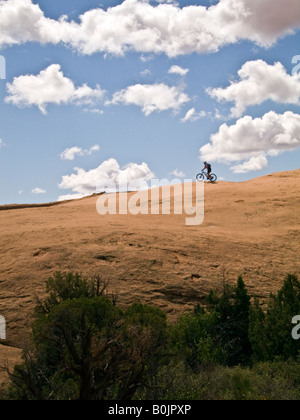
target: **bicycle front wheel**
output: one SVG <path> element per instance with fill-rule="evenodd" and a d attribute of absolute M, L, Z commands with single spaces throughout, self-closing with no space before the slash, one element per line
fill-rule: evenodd
<path fill-rule="evenodd" d="M 203 181 L 204 179 L 204 174 L 203 173 L 199 173 L 199 175 L 198 173 L 196 177 L 197 181 Z"/>

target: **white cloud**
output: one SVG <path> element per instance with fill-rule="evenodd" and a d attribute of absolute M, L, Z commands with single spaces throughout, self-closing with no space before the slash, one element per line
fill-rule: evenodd
<path fill-rule="evenodd" d="M 221 114 L 220 110 L 216 108 L 215 111 L 214 119 L 215 118 L 217 120 L 225 120 L 229 118 L 227 117 L 225 117 L 225 116 Z"/>
<path fill-rule="evenodd" d="M 76 49 L 85 55 L 100 52 L 121 55 L 127 51 L 132 50 L 146 54 L 166 53 L 170 58 L 182 54 L 214 52 L 223 46 L 246 39 L 267 47 L 275 43 L 278 38 L 291 33 L 294 28 L 298 28 L 300 15 L 299 0 L 220 0 L 217 4 L 209 6 L 195 5 L 183 7 L 168 1 L 153 6 L 148 0 L 126 0 L 122 3 L 106 10 L 100 8 L 90 10 L 81 15 L 78 22 L 68 21 L 65 16 L 57 20 L 46 18 L 38 4 L 34 4 L 29 0 L 0 0 L 0 47 L 32 41 L 57 44 L 62 43 Z"/>
<path fill-rule="evenodd" d="M 64 76 L 59 64 L 54 64 L 42 71 L 37 75 L 24 75 L 14 78 L 13 82 L 7 84 L 7 90 L 9 95 L 5 98 L 5 103 L 11 103 L 20 107 L 29 107 L 33 105 L 37 106 L 43 114 L 46 114 L 46 109 L 47 105 L 52 104 L 60 105 L 61 104 L 92 104 L 103 97 L 104 93 L 98 85 L 96 89 L 92 89 L 85 84 L 80 87 L 76 88 L 72 80 Z"/>
<path fill-rule="evenodd" d="M 31 193 L 37 195 L 41 194 L 45 194 L 47 191 L 44 189 L 37 187 L 33 189 L 32 189 Z"/>
<path fill-rule="evenodd" d="M 102 115 L 104 114 L 104 111 L 100 109 L 94 108 L 86 108 L 85 107 L 84 112 L 89 112 L 93 114 Z"/>
<path fill-rule="evenodd" d="M 212 114 L 208 113 L 205 111 L 196 112 L 195 108 L 193 108 L 188 111 L 187 112 L 185 116 L 180 121 L 184 123 L 189 121 L 194 122 L 200 119 L 200 118 L 204 118 Z"/>
<path fill-rule="evenodd" d="M 268 64 L 262 60 L 258 60 L 245 63 L 238 73 L 240 80 L 232 83 L 227 88 L 207 89 L 208 94 L 219 101 L 234 102 L 236 106 L 231 109 L 231 117 L 240 117 L 244 112 L 248 106 L 261 104 L 269 99 L 278 103 L 299 105 L 300 91 L 300 78 L 296 75 L 292 76 L 288 74 L 282 64 L 278 62 L 273 65 Z"/>
<path fill-rule="evenodd" d="M 74 160 L 74 159 L 76 155 L 81 156 L 82 156 L 82 149 L 76 146 L 74 147 L 65 149 L 60 155 L 60 159 L 65 160 Z"/>
<path fill-rule="evenodd" d="M 63 176 L 58 188 L 72 190 L 72 194 L 90 195 L 97 192 L 100 192 L 109 188 L 113 185 L 117 187 L 125 183 L 131 183 L 135 181 L 147 181 L 153 178 L 154 175 L 146 163 L 139 164 L 131 163 L 122 168 L 115 159 L 112 158 L 105 161 L 97 168 L 86 171 L 80 168 L 73 168 L 77 172 L 70 175 Z"/>
<path fill-rule="evenodd" d="M 146 63 L 154 59 L 154 55 L 150 54 L 152 55 L 146 55 L 146 57 L 143 53 L 140 58 L 143 63 Z"/>
<path fill-rule="evenodd" d="M 79 199 L 84 197 L 86 195 L 82 194 L 65 194 L 67 195 L 62 195 L 58 197 L 57 201 L 63 201 Z"/>
<path fill-rule="evenodd" d="M 146 69 L 139 74 L 144 77 L 149 76 L 152 74 L 150 70 L 148 69 Z"/>
<path fill-rule="evenodd" d="M 174 170 L 174 171 L 169 174 L 172 175 L 176 177 L 177 178 L 183 178 L 187 175 L 184 172 L 177 169 Z"/>
<path fill-rule="evenodd" d="M 300 147 L 300 115 L 289 112 L 282 114 L 278 114 L 272 111 L 259 118 L 252 119 L 249 115 L 238 120 L 235 124 L 230 126 L 223 124 L 217 133 L 211 136 L 211 142 L 203 146 L 200 150 L 200 158 L 203 160 L 219 162 L 228 164 L 232 162 L 244 162 L 232 167 L 235 172 L 240 171 L 244 172 L 258 168 L 260 169 L 266 166 L 266 156 L 275 156 L 282 152 L 295 150 Z"/>
<path fill-rule="evenodd" d="M 159 112 L 168 110 L 179 111 L 181 106 L 190 100 L 188 96 L 182 92 L 182 88 L 176 87 L 170 87 L 164 84 L 143 85 L 139 84 L 130 86 L 125 89 L 115 93 L 112 100 L 106 104 L 114 104 L 135 105 L 141 107 L 144 114 L 148 116 L 155 111 L 159 111 Z"/>
<path fill-rule="evenodd" d="M 243 173 L 247 173 L 251 171 L 256 171 L 261 170 L 268 165 L 267 157 L 263 154 L 259 154 L 261 155 L 251 157 L 248 161 L 241 163 L 243 164 L 238 164 L 231 167 L 231 168 L 233 172 L 238 174 Z"/>
<path fill-rule="evenodd" d="M 77 146 L 73 146 L 75 147 L 65 149 L 60 155 L 60 158 L 63 160 L 75 160 L 73 159 L 77 156 L 87 156 L 92 154 L 93 152 L 101 150 L 99 145 L 95 145 L 88 149 L 83 149 Z"/>
<path fill-rule="evenodd" d="M 171 74 L 177 74 L 181 76 L 185 76 L 189 71 L 189 69 L 185 68 L 185 69 L 177 65 L 173 65 L 169 70 L 168 73 Z"/>
<path fill-rule="evenodd" d="M 92 146 L 87 152 L 88 156 L 89 155 L 96 151 L 100 151 L 100 146 L 96 144 L 97 145 Z"/>

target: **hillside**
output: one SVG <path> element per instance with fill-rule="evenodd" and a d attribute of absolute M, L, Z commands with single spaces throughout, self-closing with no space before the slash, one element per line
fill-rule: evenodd
<path fill-rule="evenodd" d="M 0 314 L 6 317 L 7 325 L 7 344 L 20 348 L 27 342 L 36 296 L 43 297 L 46 281 L 55 271 L 77 271 L 87 276 L 98 275 L 109 282 L 109 290 L 117 294 L 119 303 L 123 305 L 136 301 L 156 305 L 167 312 L 171 319 L 202 301 L 211 288 L 222 288 L 223 278 L 229 283 L 236 282 L 237 276 L 241 274 L 251 294 L 263 298 L 280 288 L 287 273 L 300 274 L 299 258 L 300 244 L 299 240 L 300 220 L 300 170 L 273 174 L 242 183 L 219 182 L 215 184 L 205 184 L 205 220 L 200 226 L 186 226 L 182 215 L 112 215 L 100 216 L 95 209 L 98 196 L 62 203 L 37 206 L 2 207 L 0 213 Z M 0 362 L 4 351 L 8 353 L 7 348 L 0 346 Z"/>

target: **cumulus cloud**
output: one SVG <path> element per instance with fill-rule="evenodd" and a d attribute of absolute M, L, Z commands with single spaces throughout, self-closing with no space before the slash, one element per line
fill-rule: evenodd
<path fill-rule="evenodd" d="M 144 63 L 146 63 L 153 60 L 154 59 L 154 55 L 153 54 L 147 55 L 142 54 L 140 58 L 140 60 Z"/>
<path fill-rule="evenodd" d="M 81 168 L 73 168 L 76 172 L 70 175 L 63 176 L 58 188 L 63 189 L 72 190 L 72 194 L 77 194 L 77 197 L 86 195 L 90 195 L 97 192 L 101 192 L 107 188 L 112 189 L 113 185 L 117 189 L 134 182 L 145 181 L 152 179 L 154 175 L 146 163 L 139 164 L 135 163 L 131 163 L 121 168 L 119 164 L 115 159 L 112 158 L 105 161 L 99 166 L 97 168 L 86 171 Z M 67 196 L 61 196 L 60 198 Z"/>
<path fill-rule="evenodd" d="M 235 173 L 239 174 L 243 173 L 247 173 L 251 171 L 256 171 L 261 170 L 268 165 L 268 162 L 266 157 L 265 154 L 261 154 L 257 156 L 254 156 L 247 161 L 243 162 L 242 164 L 238 164 L 231 167 L 232 171 Z"/>
<path fill-rule="evenodd" d="M 74 200 L 79 199 L 85 197 L 85 195 L 83 194 L 68 194 L 64 195 L 60 195 L 57 200 L 57 201 L 61 201 Z"/>
<path fill-rule="evenodd" d="M 185 76 L 189 71 L 189 69 L 185 68 L 183 68 L 177 65 L 173 65 L 169 70 L 168 73 L 171 74 L 177 74 L 181 76 Z"/>
<path fill-rule="evenodd" d="M 90 10 L 81 15 L 78 22 L 70 21 L 63 16 L 58 20 L 47 18 L 37 3 L 33 4 L 31 0 L 0 0 L 0 47 L 32 41 L 57 44 L 62 43 L 76 49 L 85 55 L 100 52 L 123 55 L 128 49 L 147 54 L 152 53 L 166 53 L 170 58 L 182 54 L 214 52 L 223 46 L 245 39 L 267 47 L 272 45 L 278 38 L 290 33 L 299 26 L 300 15 L 299 0 L 221 0 L 216 4 L 208 7 L 194 5 L 182 7 L 170 1 L 160 2 L 154 5 L 148 0 L 126 0 L 122 3 L 106 10 L 99 8 Z"/>
<path fill-rule="evenodd" d="M 170 87 L 164 84 L 159 84 L 145 85 L 137 84 L 117 92 L 113 96 L 112 101 L 106 103 L 109 104 L 114 104 L 135 105 L 141 107 L 144 114 L 148 116 L 155 111 L 160 111 L 158 112 L 169 110 L 178 111 L 183 104 L 187 103 L 190 99 L 187 94 L 183 93 L 181 87 Z"/>
<path fill-rule="evenodd" d="M 235 124 L 230 126 L 223 124 L 217 133 L 210 137 L 211 142 L 203 146 L 200 150 L 200 158 L 203 160 L 219 162 L 230 164 L 232 162 L 242 162 L 232 167 L 233 171 L 241 173 L 253 170 L 261 169 L 267 165 L 266 156 L 275 156 L 282 152 L 295 150 L 300 147 L 300 115 L 289 111 L 283 114 L 278 114 L 272 111 L 259 118 L 252 119 L 249 115 L 238 120 Z"/>
<path fill-rule="evenodd" d="M 98 85 L 96 89 L 92 89 L 85 84 L 80 87 L 76 88 L 72 80 L 64 76 L 59 64 L 54 64 L 42 71 L 37 75 L 24 75 L 14 78 L 12 83 L 7 83 L 8 96 L 4 99 L 6 103 L 11 103 L 19 107 L 24 107 L 37 106 L 43 114 L 47 113 L 46 109 L 47 105 L 52 104 L 60 105 L 61 104 L 74 104 L 78 105 L 85 104 L 92 104 L 103 97 L 104 93 Z"/>
<path fill-rule="evenodd" d="M 88 112 L 93 114 L 102 115 L 104 114 L 104 111 L 100 109 L 94 108 L 86 108 L 85 107 L 84 112 Z"/>
<path fill-rule="evenodd" d="M 200 118 L 204 118 L 210 115 L 210 113 L 208 113 L 205 111 L 196 112 L 196 110 L 197 109 L 193 108 L 188 111 L 187 112 L 185 116 L 180 121 L 184 123 L 189 121 L 194 122 L 200 119 Z"/>
<path fill-rule="evenodd" d="M 32 194 L 38 195 L 43 194 L 44 194 L 48 191 L 45 191 L 47 190 L 37 187 L 33 189 L 32 188 L 32 192 L 31 190 Z"/>
<path fill-rule="evenodd" d="M 236 106 L 231 109 L 231 117 L 240 117 L 244 112 L 248 106 L 261 104 L 269 99 L 278 103 L 299 105 L 300 91 L 300 79 L 298 75 L 289 75 L 283 65 L 278 62 L 273 65 L 268 64 L 262 60 L 258 60 L 245 63 L 238 73 L 240 80 L 232 83 L 227 88 L 207 89 L 208 94 L 219 101 L 234 102 Z"/>
<path fill-rule="evenodd" d="M 176 169 L 174 171 L 169 174 L 177 178 L 184 178 L 186 175 L 183 171 Z"/>
<path fill-rule="evenodd" d="M 151 76 L 152 73 L 151 72 L 149 69 L 146 69 L 139 74 L 144 77 L 149 76 Z"/>
<path fill-rule="evenodd" d="M 65 149 L 60 155 L 60 158 L 63 160 L 74 160 L 76 156 L 88 156 L 92 154 L 92 153 L 100 150 L 100 146 L 99 145 L 95 145 L 88 149 L 83 149 L 77 146 Z"/>

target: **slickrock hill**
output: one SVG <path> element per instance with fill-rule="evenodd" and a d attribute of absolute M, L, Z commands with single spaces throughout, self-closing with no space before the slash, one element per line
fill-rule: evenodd
<path fill-rule="evenodd" d="M 240 183 L 218 182 L 214 184 L 205 183 L 205 220 L 200 226 L 185 226 L 185 215 L 99 215 L 96 210 L 97 196 L 61 203 L 51 203 L 40 206 L 0 206 L 0 314 L 7 318 L 7 344 L 14 347 L 22 347 L 27 341 L 36 295 L 42 297 L 45 290 L 45 281 L 56 271 L 77 271 L 86 276 L 100 275 L 103 279 L 109 281 L 109 291 L 117 293 L 119 305 L 128 304 L 137 301 L 158 306 L 169 314 L 171 320 L 203 300 L 210 289 L 222 287 L 224 277 L 228 283 L 236 282 L 238 275 L 242 275 L 250 293 L 261 298 L 266 298 L 281 287 L 287 273 L 299 274 L 300 228 L 300 170 L 278 173 Z M 15 352 L 0 344 L 0 359 L 2 354 L 15 356 Z"/>

